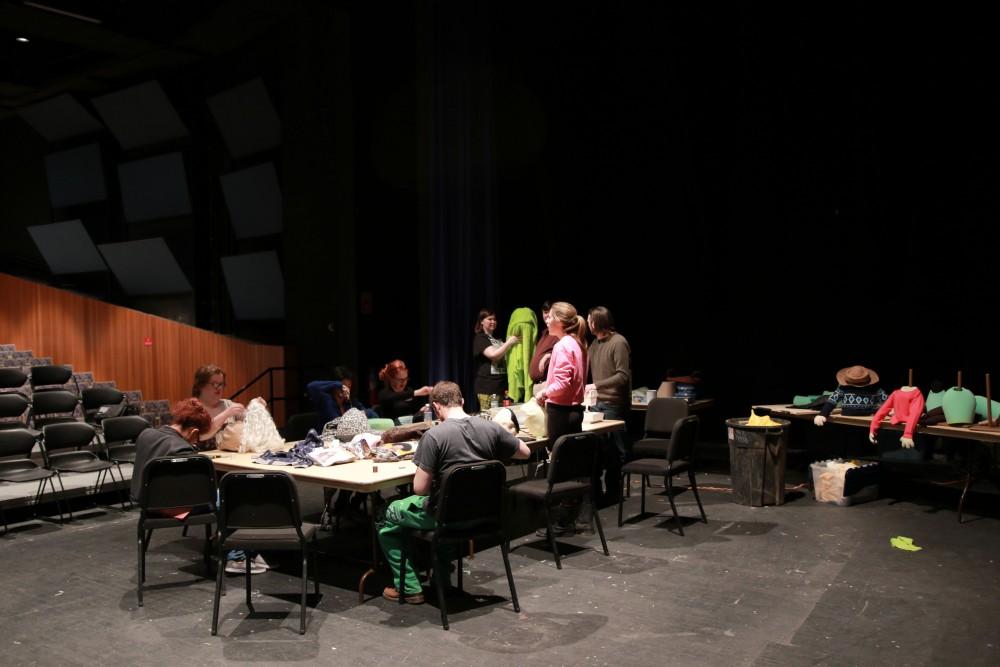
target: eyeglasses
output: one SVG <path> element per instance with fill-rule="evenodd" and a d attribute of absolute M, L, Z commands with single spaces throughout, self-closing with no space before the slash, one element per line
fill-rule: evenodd
<path fill-rule="evenodd" d="M 222 390 L 226 387 L 226 383 L 224 382 L 208 382 L 207 385 L 213 387 L 218 390 Z"/>

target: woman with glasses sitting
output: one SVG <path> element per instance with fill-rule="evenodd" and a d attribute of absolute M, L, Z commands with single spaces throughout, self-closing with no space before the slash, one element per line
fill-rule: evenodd
<path fill-rule="evenodd" d="M 215 364 L 208 364 L 197 369 L 195 373 L 192 396 L 199 399 L 207 410 L 212 420 L 210 429 L 201 434 L 200 444 L 202 448 L 214 448 L 221 444 L 221 436 L 226 425 L 238 421 L 243 418 L 246 406 L 222 397 L 226 384 L 226 375 L 224 370 Z"/>
<path fill-rule="evenodd" d="M 226 375 L 223 369 L 211 363 L 196 369 L 191 395 L 201 401 L 211 418 L 211 427 L 199 436 L 199 449 L 208 449 L 219 448 L 226 425 L 242 420 L 246 410 L 244 405 L 222 397 L 226 384 Z M 248 556 L 241 550 L 231 550 L 227 556 L 226 572 L 232 574 L 242 574 L 246 572 L 244 559 Z M 257 554 L 251 562 L 251 574 L 260 574 L 267 571 L 268 565 L 261 555 Z M 264 401 L 261 397 L 253 401 Z"/>

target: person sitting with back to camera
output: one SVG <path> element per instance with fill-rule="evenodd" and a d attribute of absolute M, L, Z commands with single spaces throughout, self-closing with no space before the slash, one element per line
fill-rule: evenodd
<path fill-rule="evenodd" d="M 425 432 L 421 438 L 413 461 L 417 468 L 413 483 L 414 495 L 393 501 L 386 509 L 384 519 L 378 525 L 378 538 L 393 575 L 393 582 L 398 584 L 404 528 L 432 530 L 436 527 L 434 515 L 443 474 L 454 465 L 484 461 L 530 458 L 530 450 L 523 442 L 495 422 L 467 414 L 464 410 L 464 400 L 458 385 L 453 382 L 443 381 L 434 386 L 430 395 L 430 405 L 442 422 Z M 382 596 L 397 602 L 401 593 L 407 603 L 420 604 L 424 602 L 423 592 L 416 572 L 408 559 L 404 580 L 404 591 L 398 591 L 394 585 L 385 588 Z"/>
<path fill-rule="evenodd" d="M 432 387 L 426 386 L 415 389 L 408 386 L 409 372 L 403 360 L 396 359 L 385 365 L 378 373 L 379 378 L 385 384 L 378 394 L 378 412 L 382 417 L 392 419 L 398 423 L 399 417 L 413 416 L 430 408 L 423 399 L 431 393 Z"/>
<path fill-rule="evenodd" d="M 193 455 L 197 453 L 201 434 L 211 428 L 212 419 L 203 404 L 196 398 L 189 398 L 177 402 L 172 407 L 172 420 L 170 425 L 142 430 L 136 439 L 133 472 L 130 487 L 130 496 L 134 502 L 141 504 L 142 482 L 144 469 L 151 459 L 161 457 Z"/>

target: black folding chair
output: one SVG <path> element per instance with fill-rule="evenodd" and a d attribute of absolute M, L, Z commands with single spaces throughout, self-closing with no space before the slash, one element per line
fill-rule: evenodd
<path fill-rule="evenodd" d="M 699 421 L 698 416 L 689 416 L 677 420 L 673 427 L 669 445 L 663 458 L 644 458 L 629 462 L 622 469 L 622 478 L 631 473 L 641 474 L 644 478 L 651 475 L 663 475 L 668 498 L 680 535 L 684 535 L 683 526 L 679 517 L 673 495 L 672 477 L 679 474 L 687 473 L 692 490 L 700 511 L 703 522 L 707 523 L 707 518 L 700 500 L 694 473 L 695 451 L 698 439 Z M 618 526 L 622 526 L 623 501 L 619 501 L 618 510 Z M 641 514 L 645 514 L 645 485 L 642 485 Z"/>
<path fill-rule="evenodd" d="M 25 396 L 17 392 L 11 392 L 9 393 L 0 393 L 0 421 L 0 430 L 15 429 L 27 429 L 27 420 L 30 407 L 30 403 Z"/>
<path fill-rule="evenodd" d="M 555 538 L 551 516 L 551 506 L 558 502 L 579 498 L 589 497 L 593 507 L 592 520 L 596 525 L 605 555 L 610 555 L 598 512 L 592 481 L 596 468 L 600 436 L 592 433 L 567 434 L 557 439 L 551 451 L 547 478 L 522 482 L 511 487 L 510 492 L 543 504 L 545 514 L 548 537 L 557 568 L 561 570 L 561 562 Z"/>
<path fill-rule="evenodd" d="M 656 398 L 648 404 L 644 422 L 644 433 L 643 438 L 633 444 L 630 454 L 631 459 L 664 457 L 669 444 L 672 430 L 676 421 L 689 415 L 689 407 L 686 400 L 679 398 L 669 398 Z M 630 475 L 625 475 L 626 494 L 630 496 L 631 488 Z M 648 476 L 642 476 L 642 483 L 647 487 L 651 486 Z"/>
<path fill-rule="evenodd" d="M 447 564 L 440 561 L 439 545 L 453 544 L 457 546 L 458 589 L 462 589 L 462 547 L 471 540 L 488 538 L 499 540 L 514 611 L 520 611 L 509 559 L 509 539 L 506 533 L 506 506 L 504 495 L 506 472 L 503 464 L 496 460 L 455 466 L 443 474 L 435 515 L 436 527 L 430 531 L 404 527 L 403 549 L 401 554 L 398 587 L 400 604 L 404 603 L 405 573 L 412 540 L 418 539 L 429 543 L 434 564 L 434 574 L 443 629 L 449 630 L 445 591 L 445 579 L 448 573 Z"/>
<path fill-rule="evenodd" d="M 99 387 L 92 387 L 83 389 L 81 399 L 85 421 L 99 428 L 106 416 L 100 409 L 105 408 L 105 412 L 111 411 L 118 414 L 107 415 L 110 417 L 122 415 L 127 407 L 126 395 L 118 389 L 103 386 Z"/>
<path fill-rule="evenodd" d="M 139 498 L 140 514 L 137 526 L 138 567 L 137 572 L 137 590 L 138 606 L 143 606 L 143 587 L 146 573 L 145 558 L 153 530 L 164 528 L 185 528 L 195 525 L 205 525 L 205 543 L 203 558 L 210 577 L 213 573 L 210 560 L 212 532 L 211 527 L 216 521 L 216 500 L 217 496 L 215 470 L 211 460 L 204 456 L 157 457 L 148 461 L 141 472 L 142 480 Z M 165 512 L 190 509 L 182 519 Z"/>
<path fill-rule="evenodd" d="M 30 371 L 30 384 L 33 394 L 57 390 L 66 390 L 66 386 L 72 382 L 73 392 L 79 398 L 79 386 L 75 378 L 71 367 L 64 365 L 42 365 L 32 367 Z"/>
<path fill-rule="evenodd" d="M 150 427 L 149 423 L 143 418 L 135 415 L 107 418 L 102 421 L 102 428 L 104 435 L 104 451 L 106 458 L 117 466 L 120 478 L 124 479 L 120 463 L 130 463 L 134 465 L 136 457 L 136 439 L 142 431 Z M 132 475 L 141 474 L 141 471 L 132 470 Z"/>
<path fill-rule="evenodd" d="M 33 508 L 37 517 L 37 507 L 44 493 L 46 482 L 50 485 L 57 507 L 61 524 L 63 520 L 62 507 L 51 477 L 59 478 L 61 490 L 65 493 L 58 472 L 41 467 L 31 459 L 31 453 L 36 443 L 35 435 L 25 429 L 0 431 L 0 481 L 14 483 L 39 482 L 34 498 Z M 0 503 L 0 515 L 3 519 L 5 535 L 8 531 L 8 526 L 2 505 Z"/>
<path fill-rule="evenodd" d="M 218 570 L 213 607 L 212 635 L 217 635 L 220 600 L 224 584 L 225 553 L 232 548 L 249 551 L 272 550 L 300 551 L 302 555 L 300 635 L 305 633 L 308 572 L 308 560 L 315 542 L 317 526 L 313 524 L 302 524 L 299 498 L 293 479 L 283 470 L 265 473 L 231 472 L 224 475 L 220 483 Z M 246 558 L 246 603 L 252 614 L 251 587 L 251 558 Z M 315 595 L 319 595 L 318 572 L 315 577 Z"/>
<path fill-rule="evenodd" d="M 0 390 L 14 390 L 20 393 L 24 393 L 22 389 L 28 380 L 28 376 L 18 368 L 0 368 Z"/>
<path fill-rule="evenodd" d="M 69 422 L 52 424 L 44 426 L 42 439 L 44 446 L 45 467 L 60 473 L 87 473 L 94 472 L 98 473 L 94 491 L 95 499 L 102 491 L 109 476 L 112 482 L 116 482 L 112 469 L 116 464 L 101 459 L 92 451 L 85 449 L 94 439 L 95 431 L 92 426 L 83 422 Z M 121 500 L 122 510 L 126 510 L 124 499 Z"/>
<path fill-rule="evenodd" d="M 48 425 L 78 421 L 74 415 L 79 402 L 78 397 L 71 392 L 59 389 L 34 393 L 32 397 L 32 423 L 36 429 L 41 429 Z"/>

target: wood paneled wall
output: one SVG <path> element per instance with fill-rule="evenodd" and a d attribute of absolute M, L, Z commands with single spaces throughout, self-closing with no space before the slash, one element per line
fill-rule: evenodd
<path fill-rule="evenodd" d="M 203 364 L 214 363 L 226 370 L 228 396 L 265 368 L 284 365 L 283 347 L 254 344 L 0 273 L 0 343 L 13 343 L 20 350 L 32 350 L 36 356 L 52 357 L 55 364 L 71 364 L 76 372 L 91 371 L 97 381 L 114 380 L 121 390 L 141 390 L 144 399 L 167 399 L 172 402 L 190 395 L 194 371 Z M 239 399 L 244 402 L 257 395 L 267 396 L 268 385 L 265 377 Z M 283 373 L 275 377 L 275 392 L 284 394 Z M 276 421 L 283 423 L 283 405 L 274 405 Z"/>

